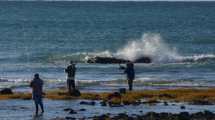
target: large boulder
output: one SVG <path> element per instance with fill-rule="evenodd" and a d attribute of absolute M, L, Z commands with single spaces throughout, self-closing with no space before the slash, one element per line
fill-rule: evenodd
<path fill-rule="evenodd" d="M 141 57 L 137 59 L 133 62 L 136 63 L 151 63 L 152 61 L 150 57 Z"/>
<path fill-rule="evenodd" d="M 90 105 L 94 106 L 96 104 L 95 101 L 82 101 L 81 100 L 80 105 Z"/>
<path fill-rule="evenodd" d="M 8 88 L 5 88 L 1 90 L 0 93 L 1 94 L 13 94 L 12 89 Z"/>
<path fill-rule="evenodd" d="M 151 63 L 152 61 L 150 57 L 145 57 L 147 56 L 141 57 L 133 61 L 128 60 L 120 58 L 112 57 L 101 57 L 97 56 L 97 57 L 88 58 L 87 63 L 93 63 L 108 64 L 122 64 L 130 62 L 139 63 Z"/>
<path fill-rule="evenodd" d="M 122 59 L 111 57 L 92 57 L 94 58 L 89 58 L 87 61 L 87 63 L 98 63 L 105 64 L 109 64 L 118 63 L 116 64 L 121 63 L 126 63 L 130 61 Z"/>

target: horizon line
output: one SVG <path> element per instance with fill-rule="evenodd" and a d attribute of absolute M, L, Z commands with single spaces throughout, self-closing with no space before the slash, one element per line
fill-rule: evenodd
<path fill-rule="evenodd" d="M 68 1 L 75 2 L 215 2 L 215 0 L 0 0 L 0 2 L 9 1 L 18 1 L 23 2 L 21 1 L 26 2 L 24 1 L 29 2 L 33 1 L 37 2 L 35 1 L 42 2 L 56 2 L 54 1 L 59 2 L 65 2 L 63 1 L 68 2 L 66 1 L 70 2 Z"/>

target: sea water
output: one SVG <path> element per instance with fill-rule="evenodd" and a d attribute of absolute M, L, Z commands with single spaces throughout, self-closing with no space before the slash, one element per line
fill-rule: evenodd
<path fill-rule="evenodd" d="M 10 87 L 15 88 L 23 88 L 27 87 L 34 74 L 39 73 L 44 80 L 46 88 L 54 88 L 60 85 L 65 85 L 66 77 L 64 71 L 70 60 L 77 61 L 77 72 L 76 76 L 79 86 L 86 86 L 95 85 L 112 89 L 126 86 L 126 78 L 118 64 L 87 64 L 85 59 L 95 56 L 112 56 L 132 60 L 142 56 L 149 56 L 152 60 L 152 64 L 135 64 L 136 77 L 135 81 L 136 85 L 142 88 L 149 86 L 195 86 L 199 87 L 204 86 L 209 87 L 215 85 L 215 13 L 215 2 L 70 2 L 66 2 L 24 1 L 0 1 L 0 8 L 0 88 Z M 91 89 L 96 89 L 92 86 Z"/>

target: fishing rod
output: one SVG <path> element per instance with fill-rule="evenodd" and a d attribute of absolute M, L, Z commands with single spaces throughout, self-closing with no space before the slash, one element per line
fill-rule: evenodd
<path fill-rule="evenodd" d="M 62 67 L 62 64 L 61 65 L 57 63 L 55 61 L 49 61 L 49 63 L 51 63 L 53 65 L 57 67 L 60 67 L 61 68 L 63 67 L 66 68 L 66 65 L 64 63 Z M 73 61 L 73 64 L 78 64 L 79 62 L 78 61 L 73 61 L 73 60 L 72 61 Z M 66 62 L 63 62 L 66 63 Z M 64 60 L 65 61 L 65 60 Z M 68 63 L 69 63 L 69 62 Z"/>

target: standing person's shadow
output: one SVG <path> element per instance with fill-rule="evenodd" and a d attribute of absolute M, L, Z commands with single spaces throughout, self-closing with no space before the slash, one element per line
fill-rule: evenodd
<path fill-rule="evenodd" d="M 37 115 L 33 115 L 32 120 L 44 120 L 43 114 L 39 114 Z"/>

